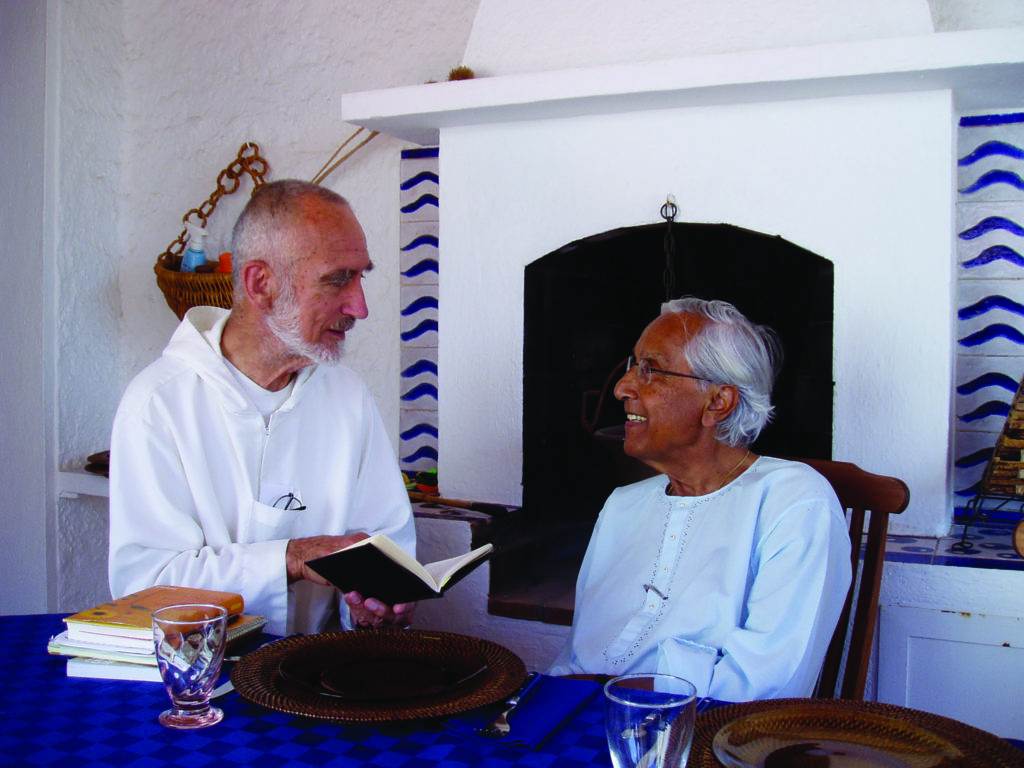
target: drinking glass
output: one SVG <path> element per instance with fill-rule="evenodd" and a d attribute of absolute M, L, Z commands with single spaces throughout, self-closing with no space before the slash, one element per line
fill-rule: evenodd
<path fill-rule="evenodd" d="M 171 708 L 159 714 L 159 722 L 166 727 L 182 729 L 202 728 L 221 722 L 223 711 L 210 705 L 210 695 L 219 675 L 225 651 L 227 615 L 226 608 L 217 605 L 195 604 L 181 604 L 158 609 L 152 613 L 153 635 L 159 671 L 172 704 Z"/>
<path fill-rule="evenodd" d="M 696 713 L 696 690 L 694 685 L 685 679 L 669 675 L 644 673 L 619 676 L 608 681 L 604 687 L 606 732 L 612 761 L 615 768 L 682 768 L 687 762 L 693 736 Z"/>

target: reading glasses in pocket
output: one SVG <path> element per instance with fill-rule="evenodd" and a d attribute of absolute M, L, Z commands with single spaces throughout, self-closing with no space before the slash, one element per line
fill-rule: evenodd
<path fill-rule="evenodd" d="M 307 508 L 294 493 L 289 492 L 278 497 L 271 506 L 287 511 L 302 511 Z"/>

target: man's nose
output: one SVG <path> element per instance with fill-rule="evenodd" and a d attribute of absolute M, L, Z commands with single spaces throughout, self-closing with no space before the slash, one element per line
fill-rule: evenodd
<path fill-rule="evenodd" d="M 351 284 L 351 289 L 346 293 L 344 306 L 342 308 L 345 313 L 357 319 L 365 319 L 368 315 L 368 309 L 363 288 L 362 280 L 356 279 Z"/>
<path fill-rule="evenodd" d="M 636 377 L 634 372 L 635 368 L 624 373 L 617 382 L 613 390 L 614 397 L 619 400 L 631 399 L 636 396 L 635 383 Z"/>

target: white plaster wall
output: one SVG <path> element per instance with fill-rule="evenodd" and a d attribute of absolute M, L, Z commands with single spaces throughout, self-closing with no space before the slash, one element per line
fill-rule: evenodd
<path fill-rule="evenodd" d="M 892 529 L 926 535 L 948 533 L 947 480 L 950 408 L 948 388 L 928 384 L 951 380 L 951 307 L 954 117 L 948 92 L 726 106 L 442 129 L 440 169 L 445 191 L 440 223 L 445 265 L 440 281 L 440 474 L 444 495 L 509 503 L 521 502 L 521 456 L 523 267 L 531 261 L 579 237 L 619 227 L 655 222 L 666 193 L 675 193 L 684 222 L 725 222 L 783 237 L 835 262 L 835 457 L 906 479 L 912 490 L 911 505 Z"/>
<path fill-rule="evenodd" d="M 0 570 L 9 576 L 0 582 L 0 614 L 41 612 L 47 608 L 46 471 L 47 406 L 44 343 L 45 334 L 44 201 L 45 69 L 46 4 L 40 0 L 20 3 L 0 2 L 0 156 L 0 164 L 5 178 L 0 190 L 0 227 L 4 240 L 4 298 L 0 305 L 0 361 L 0 485 L 4 490 L 4 546 L 0 548 Z"/>
<path fill-rule="evenodd" d="M 681 56 L 926 34 L 933 31 L 927 0 L 864 0 L 854 3 L 843 0 L 759 0 L 646 0 L 641 4 L 599 0 L 560 0 L 556 4 L 545 0 L 482 0 L 465 53 L 465 63 L 481 74 L 494 75 L 675 58 Z"/>
<path fill-rule="evenodd" d="M 1017 0 L 929 0 L 933 21 L 936 31 L 943 31 L 1024 26 L 1024 4 Z"/>
<path fill-rule="evenodd" d="M 123 117 L 125 65 L 120 0 L 98 0 L 90 3 L 60 3 L 60 32 L 51 36 L 60 46 L 59 168 L 57 208 L 59 217 L 56 250 L 57 286 L 57 327 L 59 464 L 63 466 L 107 446 L 107 436 L 120 386 L 119 352 L 122 345 L 119 336 L 120 293 L 117 276 L 123 252 L 119 236 L 118 196 L 122 181 Z"/>
<path fill-rule="evenodd" d="M 462 56 L 477 0 L 402 0 L 385 4 L 315 0 L 207 3 L 194 0 L 98 0 L 88 3 L 56 1 L 63 17 L 55 38 L 61 49 L 60 222 L 56 262 L 59 270 L 59 459 L 62 467 L 80 466 L 86 454 L 108 447 L 110 424 L 121 393 L 130 378 L 159 354 L 177 323 L 157 287 L 152 269 L 156 257 L 179 232 L 182 213 L 208 198 L 219 171 L 233 159 L 242 141 L 256 140 L 271 165 L 270 178 L 310 178 L 352 129 L 336 118 L 342 92 L 442 80 Z M 375 269 L 365 282 L 371 316 L 350 336 L 346 361 L 363 374 L 375 396 L 394 442 L 398 426 L 398 142 L 380 136 L 333 174 L 326 184 L 350 199 L 365 228 Z M 106 520 L 89 500 L 64 500 L 59 507 L 58 607 L 71 609 L 106 597 Z M 246 181 L 243 190 L 222 202 L 210 223 L 210 252 L 223 248 L 251 185 Z"/>

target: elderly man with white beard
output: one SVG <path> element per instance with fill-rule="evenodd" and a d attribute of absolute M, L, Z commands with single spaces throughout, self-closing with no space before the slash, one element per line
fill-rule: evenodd
<path fill-rule="evenodd" d="M 109 581 L 115 598 L 158 583 L 241 592 L 248 612 L 267 616 L 270 633 L 316 632 L 336 623 L 344 628 L 409 623 L 414 605 L 392 605 L 352 592 L 342 596 L 304 563 L 376 533 L 385 533 L 414 556 L 415 534 L 409 503 L 391 446 L 371 395 L 356 374 L 339 362 L 346 333 L 368 313 L 361 282 L 373 267 L 361 227 L 346 200 L 327 189 L 300 181 L 279 181 L 258 188 L 237 221 L 232 237 L 234 298 L 232 311 L 197 306 L 187 313 L 161 356 L 129 384 L 114 420 L 111 449 Z"/>

